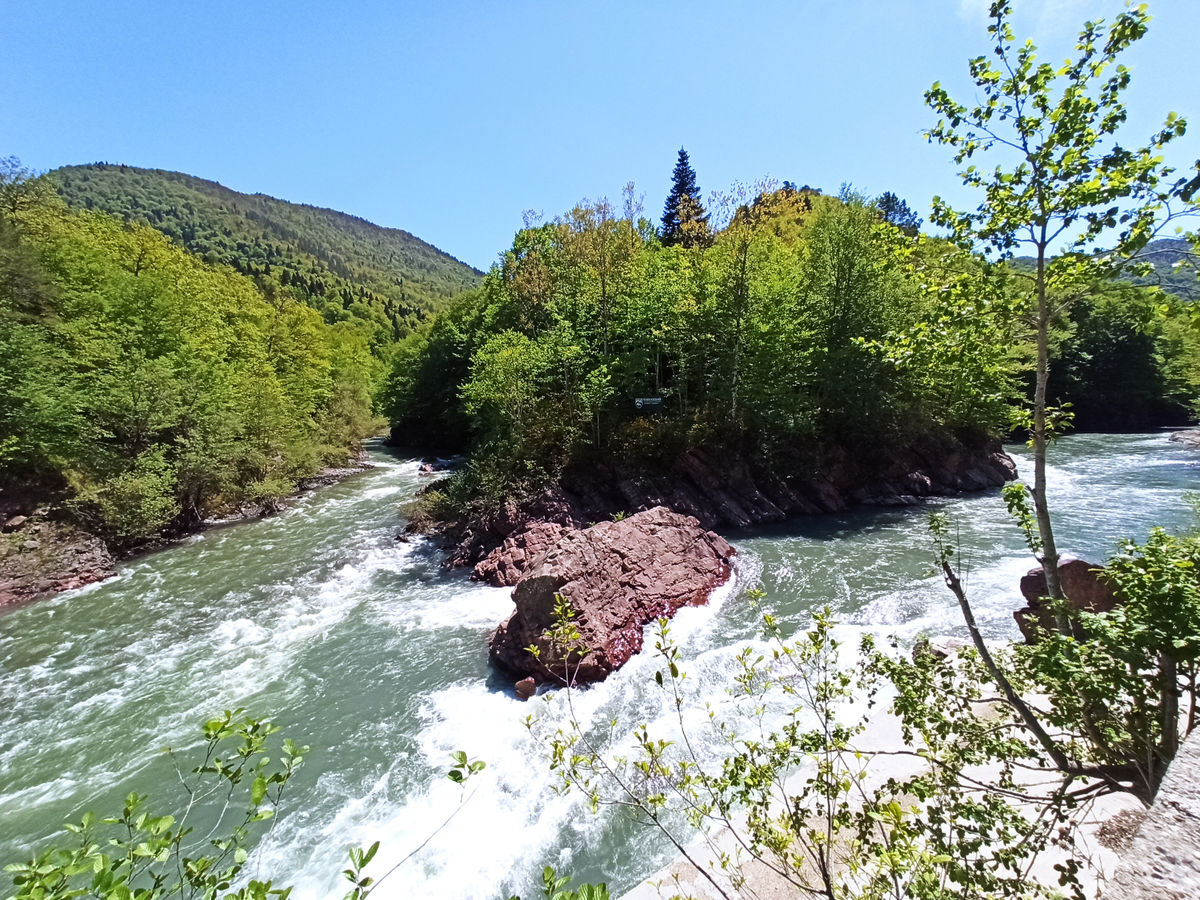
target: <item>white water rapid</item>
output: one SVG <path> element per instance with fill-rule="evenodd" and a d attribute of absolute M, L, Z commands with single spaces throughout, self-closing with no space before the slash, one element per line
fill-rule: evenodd
<path fill-rule="evenodd" d="M 579 797 L 555 793 L 543 745 L 522 722 L 532 712 L 551 725 L 568 722 L 564 694 L 522 703 L 486 665 L 487 634 L 510 612 L 509 590 L 483 587 L 441 569 L 439 552 L 427 542 L 398 543 L 399 505 L 421 485 L 416 465 L 373 450 L 376 469 L 306 497 L 278 517 L 211 531 L 170 549 L 131 562 L 106 583 L 0 614 L 0 864 L 21 859 L 85 809 L 112 810 L 131 788 L 149 794 L 161 810 L 175 800 L 174 775 L 157 748 L 197 746 L 199 723 L 224 708 L 241 707 L 272 718 L 313 751 L 285 801 L 285 811 L 252 860 L 253 871 L 295 885 L 295 900 L 340 897 L 346 847 L 382 842 L 372 873 L 383 874 L 454 814 L 426 847 L 379 887 L 377 899 L 422 897 L 490 900 L 519 893 L 530 899 L 546 863 L 583 879 L 607 880 L 617 894 L 658 868 L 672 853 L 661 838 L 612 811 L 593 817 Z M 743 588 L 761 581 L 787 628 L 803 628 L 816 606 L 831 605 L 849 636 L 865 628 L 880 633 L 960 632 L 957 609 L 939 581 L 925 575 L 930 559 L 923 508 L 860 511 L 727 535 L 741 551 L 735 578 L 704 607 L 681 610 L 671 627 L 684 652 L 691 701 L 721 704 L 736 668 L 735 654 L 755 638 L 755 617 L 742 598 Z M 1068 437 L 1053 447 L 1052 494 L 1062 548 L 1100 562 L 1122 535 L 1142 539 L 1153 524 L 1184 528 L 1192 516 L 1183 493 L 1200 485 L 1200 457 L 1167 442 L 1164 435 Z M 1010 612 L 1021 604 L 1015 583 L 1031 564 L 996 492 L 940 502 L 958 528 L 982 627 L 994 638 L 1016 635 Z M 673 716 L 654 684 L 655 661 L 644 653 L 606 682 L 575 695 L 575 712 L 610 752 L 632 745 L 632 727 L 643 723 L 668 734 Z M 486 769 L 461 789 L 444 776 L 455 749 L 487 761 Z"/>

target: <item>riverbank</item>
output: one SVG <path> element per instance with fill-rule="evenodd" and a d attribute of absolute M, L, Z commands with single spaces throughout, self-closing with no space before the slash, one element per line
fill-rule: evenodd
<path fill-rule="evenodd" d="M 789 460 L 768 461 L 733 453 L 697 448 L 682 454 L 669 466 L 652 468 L 608 459 L 566 469 L 554 484 L 533 495 L 489 509 L 477 503 L 447 520 L 416 522 L 414 528 L 437 535 L 447 546 L 450 567 L 476 567 L 495 553 L 523 552 L 527 542 L 538 543 L 537 526 L 549 524 L 574 529 L 659 506 L 697 519 L 704 528 L 720 532 L 770 524 L 823 513 L 837 513 L 860 507 L 900 507 L 917 505 L 931 498 L 955 496 L 997 488 L 1016 477 L 1016 466 L 997 440 L 980 435 L 962 436 L 945 433 L 923 435 L 899 446 L 878 446 L 809 448 Z M 493 585 L 506 583 L 492 579 L 490 573 L 502 569 L 493 558 L 475 574 Z"/>
<path fill-rule="evenodd" d="M 118 564 L 168 547 L 205 530 L 253 521 L 276 514 L 300 497 L 319 488 L 329 486 L 373 468 L 364 451 L 360 451 L 349 464 L 328 467 L 313 476 L 299 480 L 293 493 L 279 502 L 246 504 L 220 517 L 212 517 L 131 548 L 115 551 L 98 536 L 67 520 L 53 507 L 47 504 L 35 506 L 26 513 L 7 516 L 0 526 L 0 607 L 32 602 L 103 581 L 116 575 Z"/>

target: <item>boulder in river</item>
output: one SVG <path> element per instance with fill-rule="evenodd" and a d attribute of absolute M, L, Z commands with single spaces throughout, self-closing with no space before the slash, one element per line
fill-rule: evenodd
<path fill-rule="evenodd" d="M 518 699 L 524 700 L 528 700 L 536 693 L 537 687 L 537 683 L 533 677 L 527 677 L 516 682 L 514 689 Z"/>
<path fill-rule="evenodd" d="M 669 617 L 682 606 L 705 604 L 712 590 L 728 579 L 734 549 L 720 536 L 703 528 L 696 519 L 657 506 L 617 522 L 601 522 L 583 530 L 563 531 L 556 541 L 529 564 L 512 592 L 516 610 L 492 635 L 489 655 L 493 663 L 517 675 L 530 677 L 539 682 L 599 682 L 642 649 L 643 626 L 659 617 Z M 564 596 L 575 613 L 574 623 L 588 652 L 580 659 L 567 648 L 555 646 L 545 634 L 554 624 L 556 594 Z M 531 646 L 538 648 L 537 657 L 528 651 Z"/>
<path fill-rule="evenodd" d="M 1059 579 L 1070 610 L 1094 613 L 1102 613 L 1112 611 L 1120 602 L 1112 588 L 1101 576 L 1104 567 L 1079 559 L 1062 557 L 1058 567 Z M 1047 590 L 1045 572 L 1039 567 L 1029 571 L 1020 581 L 1020 590 L 1028 605 L 1013 614 L 1026 643 L 1035 643 L 1039 631 L 1056 629 L 1055 617 L 1044 600 Z"/>
<path fill-rule="evenodd" d="M 1190 429 L 1172 433 L 1169 438 L 1170 441 L 1180 444 L 1185 448 L 1191 450 L 1200 450 L 1200 429 Z"/>

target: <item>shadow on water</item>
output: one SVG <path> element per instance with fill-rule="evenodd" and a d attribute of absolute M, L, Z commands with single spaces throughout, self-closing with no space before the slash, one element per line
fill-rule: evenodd
<path fill-rule="evenodd" d="M 774 523 L 766 523 L 728 531 L 724 536 L 734 544 L 749 541 L 799 539 L 821 541 L 842 539 L 848 536 L 866 537 L 873 533 L 902 524 L 909 525 L 917 517 L 944 504 L 944 498 L 937 498 L 907 506 L 884 506 L 864 507 L 846 511 L 805 516 Z"/>

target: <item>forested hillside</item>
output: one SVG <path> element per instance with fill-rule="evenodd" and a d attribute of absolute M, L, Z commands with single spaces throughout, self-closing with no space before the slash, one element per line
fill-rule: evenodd
<path fill-rule="evenodd" d="M 118 546 L 130 546 L 167 531 L 178 532 L 247 501 L 270 504 L 292 491 L 297 480 L 345 458 L 371 427 L 371 391 L 379 364 L 371 354 L 365 328 L 353 321 L 328 322 L 293 296 L 224 266 L 207 265 L 153 229 L 96 211 L 74 211 L 10 160 L 0 164 L 0 499 L 9 498 L 8 514 L 25 504 L 56 503 L 58 511 Z"/>
<path fill-rule="evenodd" d="M 208 263 L 222 263 L 293 292 L 321 313 L 327 323 L 354 319 L 371 325 L 371 344 L 378 350 L 407 333 L 420 319 L 444 307 L 451 298 L 478 283 L 483 274 L 405 231 L 380 227 L 357 217 L 327 209 L 283 201 L 262 194 L 244 195 L 214 182 L 179 173 L 103 163 L 59 168 L 46 176 L 71 208 L 102 211 L 132 222 L 145 222 Z"/>
<path fill-rule="evenodd" d="M 1120 280 L 1134 285 L 1156 287 L 1180 299 L 1187 300 L 1200 299 L 1200 282 L 1195 263 L 1195 253 L 1190 243 L 1183 238 L 1164 238 L 1151 241 L 1137 254 Z M 1027 256 L 1018 256 L 1009 263 L 1018 270 L 1032 273 L 1036 266 L 1034 258 Z"/>
<path fill-rule="evenodd" d="M 1128 280 L 1136 284 L 1160 286 L 1163 290 L 1184 299 L 1193 300 L 1200 299 L 1200 283 L 1194 263 L 1195 253 L 1190 243 L 1182 238 L 1170 238 L 1153 241 L 1139 254 L 1139 258 L 1152 266 L 1152 271 L 1129 276 Z"/>

